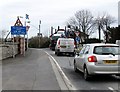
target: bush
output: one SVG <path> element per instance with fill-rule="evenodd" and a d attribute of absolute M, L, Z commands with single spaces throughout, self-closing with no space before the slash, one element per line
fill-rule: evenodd
<path fill-rule="evenodd" d="M 50 39 L 48 37 L 44 37 L 40 38 L 40 43 L 39 42 L 39 38 L 40 37 L 36 36 L 29 39 L 29 47 L 32 48 L 39 48 L 39 43 L 40 45 L 40 48 L 48 48 L 50 43 Z"/>

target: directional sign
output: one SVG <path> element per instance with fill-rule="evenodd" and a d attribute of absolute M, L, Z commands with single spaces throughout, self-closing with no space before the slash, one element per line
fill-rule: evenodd
<path fill-rule="evenodd" d="M 78 44 L 80 41 L 80 37 L 78 35 L 75 39 Z"/>
<path fill-rule="evenodd" d="M 11 35 L 26 35 L 26 27 L 22 26 L 11 26 Z"/>

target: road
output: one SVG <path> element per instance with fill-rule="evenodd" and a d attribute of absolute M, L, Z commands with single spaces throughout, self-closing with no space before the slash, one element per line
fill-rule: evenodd
<path fill-rule="evenodd" d="M 2 61 L 2 89 L 5 90 L 22 90 L 22 91 L 18 91 L 19 92 L 23 92 L 24 89 L 25 90 L 60 90 L 60 87 L 56 78 L 56 76 L 54 72 L 50 61 L 47 54 L 43 51 L 38 49 L 29 49 L 26 53 L 25 57 L 20 55 L 19 55 L 14 58 L 9 58 L 5 60 Z M 10 91 L 12 92 L 18 92 L 17 91 Z M 30 92 L 32 91 L 27 91 Z"/>
<path fill-rule="evenodd" d="M 63 71 L 71 82 L 77 89 L 78 90 L 82 90 L 80 91 L 88 90 L 86 91 L 91 90 L 93 91 L 91 92 L 93 92 L 94 89 L 94 92 L 97 92 L 95 91 L 99 90 L 103 92 L 105 91 L 106 92 L 106 91 L 109 92 L 119 92 L 117 91 L 119 88 L 120 91 L 120 77 L 114 76 L 94 76 L 91 81 L 85 81 L 83 77 L 83 73 L 79 72 L 80 73 L 75 73 L 73 69 L 73 63 L 74 57 L 68 55 L 62 56 L 57 56 L 53 53 L 55 52 L 48 49 L 45 50 L 51 55 L 51 56 L 55 58 L 55 59 L 58 63 L 62 69 Z M 116 90 L 116 91 L 114 91 L 112 90 Z"/>
<path fill-rule="evenodd" d="M 119 84 L 120 82 L 120 77 L 112 76 L 97 76 L 93 77 L 91 81 L 85 81 L 81 72 L 77 73 L 74 72 L 73 67 L 73 63 L 74 57 L 68 55 L 62 56 L 57 56 L 53 53 L 55 52 L 49 49 L 45 49 L 41 50 L 37 49 L 30 49 L 30 51 L 29 49 L 24 57 L 20 55 L 19 55 L 15 58 L 11 58 L 4 60 L 3 59 L 2 68 L 2 82 L 3 90 L 60 90 L 63 85 L 63 83 L 61 83 L 62 79 L 60 80 L 59 81 L 60 77 L 56 76 L 55 71 L 53 70 L 58 70 L 54 67 L 53 69 L 53 64 L 50 63 L 51 59 L 49 59 L 49 55 L 46 54 L 45 52 L 46 52 L 52 56 L 58 63 L 61 68 L 69 80 L 75 88 L 81 92 L 85 90 L 88 92 L 92 90 L 92 92 L 96 92 L 97 90 L 101 90 L 98 92 L 103 92 L 107 90 L 107 92 L 117 92 L 112 90 L 118 90 L 118 88 L 120 88 Z"/>

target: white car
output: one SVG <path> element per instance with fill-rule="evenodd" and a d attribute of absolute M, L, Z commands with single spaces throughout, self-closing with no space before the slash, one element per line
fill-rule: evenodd
<path fill-rule="evenodd" d="M 75 55 L 74 62 L 74 68 L 75 72 L 78 72 L 78 70 L 84 73 L 84 79 L 87 80 L 93 75 L 100 74 L 108 74 L 113 75 L 111 74 L 120 75 L 120 70 L 119 72 L 120 66 L 119 67 L 120 61 L 120 49 L 119 51 L 120 47 L 118 45 L 114 44 L 109 44 L 99 43 L 97 44 L 86 44 L 82 49 L 79 54 Z"/>
<path fill-rule="evenodd" d="M 59 38 L 57 41 L 57 43 L 55 47 L 55 54 L 58 55 L 62 54 L 63 53 L 68 53 L 74 55 L 75 51 L 74 39 L 72 38 Z"/>

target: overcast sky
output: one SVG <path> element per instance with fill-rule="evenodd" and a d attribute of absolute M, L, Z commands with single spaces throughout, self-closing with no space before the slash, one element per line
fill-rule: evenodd
<path fill-rule="evenodd" d="M 41 20 L 41 31 L 43 34 L 44 35 L 48 35 L 50 30 L 51 25 L 52 26 L 55 28 L 57 28 L 57 26 L 61 26 L 61 28 L 64 28 L 64 24 L 65 25 L 67 20 L 71 17 L 74 16 L 75 12 L 79 10 L 85 9 L 89 9 L 93 14 L 93 15 L 97 17 L 98 14 L 103 14 L 101 13 L 106 12 L 112 16 L 116 18 L 116 19 L 118 22 L 118 1 L 120 0 L 0 0 L 0 31 L 4 29 L 6 30 L 10 30 L 11 26 L 13 26 L 14 25 L 17 18 L 17 16 L 23 16 L 24 18 L 20 20 L 23 22 L 24 22 L 25 18 L 25 14 L 28 14 L 31 22 L 31 24 L 29 32 L 29 37 L 37 35 L 38 32 L 37 27 L 38 29 L 39 20 Z M 113 25 L 117 27 L 117 21 L 116 24 Z"/>

